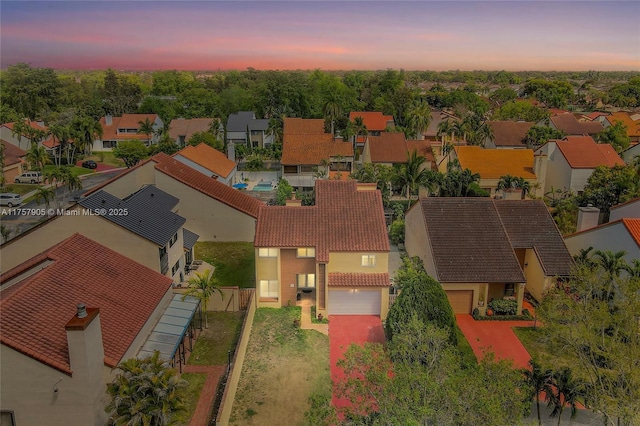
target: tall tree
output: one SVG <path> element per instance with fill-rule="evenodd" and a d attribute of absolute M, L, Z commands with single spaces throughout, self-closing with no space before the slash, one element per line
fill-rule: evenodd
<path fill-rule="evenodd" d="M 163 426 L 176 424 L 182 414 L 186 411 L 184 406 L 185 390 L 188 384 L 185 380 L 182 380 L 176 371 L 168 367 L 164 360 L 160 359 L 158 351 L 151 356 L 143 359 L 133 358 L 126 360 L 117 367 L 120 372 L 111 383 L 107 383 L 107 390 L 110 400 L 105 410 L 110 416 L 110 424 L 119 425 L 130 425 Z"/>
<path fill-rule="evenodd" d="M 623 122 L 617 121 L 612 125 L 608 126 L 607 128 L 597 135 L 597 141 L 600 143 L 607 143 L 611 144 L 618 153 L 620 153 L 628 148 L 630 144 L 630 138 L 627 132 L 627 126 Z"/>
<path fill-rule="evenodd" d="M 525 378 L 525 381 L 529 388 L 531 399 L 535 399 L 538 422 L 538 425 L 542 425 L 540 405 L 540 394 L 543 393 L 547 396 L 551 396 L 553 391 L 552 386 L 552 370 L 543 368 L 537 360 L 532 358 L 529 362 L 529 367 L 522 370 Z"/>
<path fill-rule="evenodd" d="M 551 391 L 548 398 L 549 404 L 552 408 L 551 417 L 558 416 L 558 421 L 557 425 L 560 426 L 562 422 L 562 414 L 565 406 L 569 406 L 571 410 L 571 419 L 575 418 L 577 414 L 577 405 L 583 396 L 583 384 L 574 377 L 570 368 L 566 367 L 562 367 L 556 371 L 552 372 L 551 378 L 552 382 Z"/>
<path fill-rule="evenodd" d="M 423 100 L 416 100 L 414 102 L 406 113 L 407 117 L 406 123 L 409 128 L 416 139 L 424 140 L 424 133 L 427 129 L 431 121 L 431 110 L 427 102 Z"/>
<path fill-rule="evenodd" d="M 401 166 L 397 178 L 399 183 L 403 189 L 402 191 L 407 199 L 410 199 L 418 190 L 421 186 L 425 187 L 430 185 L 431 179 L 430 170 L 425 167 L 426 158 L 417 154 L 419 153 L 415 150 L 407 153 L 407 163 Z"/>
<path fill-rule="evenodd" d="M 218 281 L 211 270 L 206 270 L 202 272 L 196 272 L 195 277 L 189 278 L 187 291 L 184 294 L 184 296 L 193 296 L 198 298 L 201 302 L 205 318 L 205 325 L 208 329 L 207 309 L 207 305 L 210 298 L 217 291 L 224 299 L 224 294 L 221 289 Z"/>
<path fill-rule="evenodd" d="M 33 144 L 27 152 L 26 159 L 27 163 L 30 164 L 30 167 L 41 172 L 44 176 L 44 169 L 46 164 L 50 163 L 50 159 L 47 153 L 45 148 L 41 145 Z"/>
<path fill-rule="evenodd" d="M 72 128 L 77 139 L 74 142 L 74 149 L 75 149 L 84 154 L 91 153 L 92 146 L 94 141 L 101 138 L 103 135 L 103 129 L 99 122 L 88 116 L 76 116 L 72 123 Z"/>
<path fill-rule="evenodd" d="M 40 186 L 36 191 L 35 200 L 38 205 L 42 202 L 48 208 L 53 200 L 55 200 L 55 191 L 51 189 L 44 186 Z"/>
<path fill-rule="evenodd" d="M 331 125 L 331 134 L 335 136 L 335 122 L 338 117 L 342 114 L 342 109 L 338 95 L 332 92 L 326 101 L 323 106 L 323 113 L 326 119 L 330 121 Z"/>
<path fill-rule="evenodd" d="M 148 148 L 139 140 L 120 141 L 117 146 L 112 151 L 114 156 L 123 160 L 128 169 L 134 166 L 140 161 L 148 156 Z"/>
<path fill-rule="evenodd" d="M 147 145 L 151 145 L 152 143 L 152 139 L 151 137 L 155 132 L 153 125 L 153 122 L 147 117 L 144 121 L 140 121 L 138 122 L 139 126 L 138 131 L 139 134 L 145 134 L 147 137 Z"/>

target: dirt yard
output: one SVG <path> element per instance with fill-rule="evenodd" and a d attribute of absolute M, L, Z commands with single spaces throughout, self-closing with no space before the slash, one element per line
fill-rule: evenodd
<path fill-rule="evenodd" d="M 309 408 L 308 398 L 315 392 L 330 394 L 331 388 L 329 365 L 329 344 L 327 336 L 312 330 L 300 330 L 298 326 L 300 317 L 300 308 L 290 307 L 279 309 L 260 308 L 256 311 L 253 327 L 230 421 L 230 425 L 304 425 L 304 414 Z"/>

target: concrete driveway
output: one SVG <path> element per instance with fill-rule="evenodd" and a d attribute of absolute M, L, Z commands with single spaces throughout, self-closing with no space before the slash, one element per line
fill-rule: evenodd
<path fill-rule="evenodd" d="M 481 360 L 486 352 L 493 352 L 498 360 L 504 359 L 513 360 L 515 368 L 522 368 L 526 367 L 531 357 L 513 331 L 513 327 L 533 327 L 533 321 L 475 321 L 471 315 L 463 314 L 457 314 L 456 318 L 458 325 L 470 344 L 477 358 Z"/>
<path fill-rule="evenodd" d="M 380 317 L 371 315 L 329 315 L 329 322 L 330 364 L 331 376 L 334 386 L 345 378 L 344 371 L 336 365 L 339 359 L 343 358 L 343 354 L 352 343 L 362 345 L 367 342 L 377 343 L 381 343 L 385 342 L 385 335 Z M 344 407 L 348 404 L 347 400 L 335 398 L 335 394 L 332 401 L 336 408 Z"/>

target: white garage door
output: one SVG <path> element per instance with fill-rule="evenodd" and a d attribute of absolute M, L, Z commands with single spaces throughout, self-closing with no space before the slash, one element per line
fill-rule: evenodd
<path fill-rule="evenodd" d="M 330 315 L 380 315 L 381 311 L 381 293 L 380 289 L 331 289 L 329 292 L 329 303 L 328 310 Z"/>

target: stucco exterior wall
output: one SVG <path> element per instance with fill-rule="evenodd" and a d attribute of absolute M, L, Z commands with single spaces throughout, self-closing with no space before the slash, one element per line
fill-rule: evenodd
<path fill-rule="evenodd" d="M 575 255 L 579 253 L 580 249 L 585 249 L 592 246 L 594 250 L 600 250 L 604 251 L 609 250 L 615 252 L 623 250 L 627 253 L 624 257 L 628 264 L 634 259 L 640 259 L 640 249 L 627 230 L 622 222 L 618 222 L 596 228 L 580 233 L 569 236 L 565 238 L 565 244 L 571 255 Z"/>
<path fill-rule="evenodd" d="M 216 241 L 220 242 L 231 241 L 253 242 L 255 233 L 255 219 L 184 184 L 161 172 L 156 171 L 155 177 L 156 187 L 180 199 L 176 213 L 186 218 L 185 227 L 200 236 L 200 241 Z"/>
<path fill-rule="evenodd" d="M 440 283 L 445 291 L 452 290 L 472 290 L 473 294 L 472 309 L 479 307 L 478 302 L 481 298 L 480 296 L 482 290 L 482 297 L 485 301 L 485 308 L 490 298 L 485 298 L 485 291 L 487 291 L 488 285 L 485 283 Z"/>
<path fill-rule="evenodd" d="M 12 165 L 6 166 L 3 170 L 5 181 L 5 182 L 9 183 L 13 183 L 15 178 L 16 177 L 23 173 L 23 164 L 21 163 L 17 163 Z"/>
<path fill-rule="evenodd" d="M 547 289 L 548 282 L 541 264 L 534 250 L 532 249 L 527 249 L 525 256 L 525 267 L 523 268 L 526 281 L 526 289 L 537 301 L 541 301 L 544 293 Z"/>
<path fill-rule="evenodd" d="M 79 233 L 135 261 L 156 271 L 160 272 L 160 264 L 158 248 L 155 244 L 130 232 L 123 228 L 97 216 L 61 216 L 34 230 L 14 241 L 0 246 L 0 256 L 2 260 L 0 270 L 5 272 L 76 233 Z"/>
<path fill-rule="evenodd" d="M 405 247 L 408 255 L 412 257 L 417 256 L 423 261 L 424 267 L 428 274 L 437 280 L 438 279 L 429 239 L 427 235 L 426 228 L 421 209 L 417 203 L 407 213 L 405 217 Z"/>
<path fill-rule="evenodd" d="M 155 183 L 155 175 L 154 162 L 149 162 L 134 170 L 122 175 L 112 182 L 103 187 L 102 189 L 110 194 L 122 199 L 140 189 L 144 185 Z"/>
<path fill-rule="evenodd" d="M 255 248 L 256 281 L 256 293 L 255 295 L 257 307 L 271 307 L 276 308 L 281 306 L 280 301 L 281 301 L 280 296 L 277 300 L 267 299 L 260 295 L 260 280 L 278 280 L 278 285 L 281 286 L 280 261 L 280 249 L 273 249 L 277 251 L 277 257 L 259 257 L 259 248 Z"/>
<path fill-rule="evenodd" d="M 296 301 L 297 289 L 296 274 L 313 274 L 317 275 L 315 258 L 296 258 L 297 253 L 296 249 L 280 249 L 280 255 L 281 278 L 280 283 L 280 298 L 281 306 L 287 306 L 287 304 L 295 305 Z"/>
<path fill-rule="evenodd" d="M 610 209 L 610 216 L 609 221 L 612 222 L 624 218 L 640 218 L 640 199 L 635 200 L 635 201 L 616 207 Z"/>
<path fill-rule="evenodd" d="M 596 169 L 571 169 L 571 180 L 570 188 L 573 193 L 583 192 L 588 180 L 595 170 Z"/>
<path fill-rule="evenodd" d="M 344 273 L 379 273 L 388 272 L 388 262 L 389 254 L 386 252 L 332 252 L 329 256 L 329 261 L 327 265 L 327 273 L 341 272 Z M 371 255 L 376 255 L 376 261 L 375 266 L 362 266 L 362 255 Z"/>
<path fill-rule="evenodd" d="M 571 190 L 571 168 L 562 153 L 557 149 L 550 149 L 549 152 L 547 166 L 547 173 L 545 181 L 545 193 L 549 192 L 553 189 L 559 189 L 567 191 Z"/>
<path fill-rule="evenodd" d="M 30 140 L 22 135 L 20 142 L 16 136 L 14 136 L 12 130 L 4 126 L 0 126 L 0 138 L 5 141 L 24 150 L 28 150 L 30 145 Z"/>

